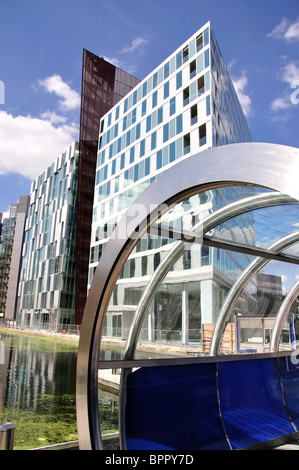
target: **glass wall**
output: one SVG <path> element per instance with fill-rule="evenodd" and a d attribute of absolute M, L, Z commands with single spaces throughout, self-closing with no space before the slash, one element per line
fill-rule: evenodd
<path fill-rule="evenodd" d="M 221 344 L 220 354 L 260 353 L 269 352 L 276 319 L 298 278 L 299 261 L 298 202 L 288 197 L 282 204 L 274 202 L 280 193 L 256 186 L 239 185 L 221 187 L 196 194 L 177 204 L 162 214 L 159 218 L 138 241 L 123 267 L 115 286 L 106 315 L 101 343 L 103 350 L 111 348 L 118 353 L 118 359 L 128 359 L 133 351 L 132 359 L 177 358 L 209 355 L 214 330 L 225 311 L 230 312 Z M 291 350 L 299 333 L 299 320 L 297 296 L 295 296 L 283 323 L 279 344 L 280 350 Z M 99 368 L 99 387 L 114 386 L 117 393 L 120 382 L 120 370 Z M 234 290 L 239 294 L 229 301 Z"/>
<path fill-rule="evenodd" d="M 108 339 L 116 331 L 121 344 L 125 343 L 133 318 L 142 296 L 173 252 L 173 262 L 168 267 L 162 280 L 148 306 L 140 335 L 142 348 L 159 344 L 168 348 L 168 352 L 203 353 L 208 352 L 212 333 L 228 294 L 263 248 L 268 256 L 273 255 L 271 248 L 276 242 L 291 233 L 296 234 L 296 205 L 272 206 L 244 212 L 232 218 L 228 217 L 206 233 L 202 232 L 206 218 L 234 204 L 246 201 L 256 196 L 274 193 L 262 188 L 250 186 L 231 186 L 210 190 L 193 196 L 167 211 L 149 232 L 141 237 L 122 270 L 110 301 L 104 331 L 104 338 Z M 265 258 L 266 266 L 254 273 L 234 305 L 227 333 L 227 352 L 237 352 L 239 348 L 263 351 L 268 349 L 270 333 L 265 331 L 271 329 L 281 303 L 296 280 L 297 266 L 296 243 L 278 259 Z M 260 332 L 260 317 L 269 319 Z M 246 323 L 245 319 L 250 317 L 250 331 L 245 331 Z M 294 263 L 284 262 L 283 256 L 291 256 Z M 274 222 L 281 219 L 282 211 L 284 223 L 278 224 Z M 117 313 L 117 329 L 112 328 Z M 295 303 L 291 311 L 296 314 Z"/>

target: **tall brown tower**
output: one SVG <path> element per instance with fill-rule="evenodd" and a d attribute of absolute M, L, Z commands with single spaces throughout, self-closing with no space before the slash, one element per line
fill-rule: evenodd
<path fill-rule="evenodd" d="M 79 153 L 78 183 L 76 249 L 76 297 L 75 301 L 76 309 L 75 321 L 76 325 L 81 325 L 87 294 L 88 272 L 93 203 L 99 130 L 101 118 L 122 98 L 139 83 L 139 80 L 121 70 L 105 60 L 84 49 L 83 54 L 81 101 L 80 128 Z"/>

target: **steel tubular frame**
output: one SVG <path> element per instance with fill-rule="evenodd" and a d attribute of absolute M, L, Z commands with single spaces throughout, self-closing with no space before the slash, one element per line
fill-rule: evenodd
<path fill-rule="evenodd" d="M 297 178 L 299 163 L 299 149 L 272 144 L 252 143 L 229 145 L 212 149 L 196 154 L 182 161 L 164 173 L 141 194 L 135 203 L 143 207 L 143 211 L 136 215 L 133 207 L 129 208 L 124 218 L 120 221 L 106 247 L 95 274 L 86 303 L 81 330 L 77 364 L 77 415 L 80 449 L 103 449 L 98 410 L 98 366 L 102 332 L 108 304 L 119 275 L 125 262 L 139 239 L 158 218 L 161 214 L 161 206 L 170 208 L 186 198 L 205 190 L 226 186 L 241 185 L 262 186 L 299 200 L 299 192 Z"/>

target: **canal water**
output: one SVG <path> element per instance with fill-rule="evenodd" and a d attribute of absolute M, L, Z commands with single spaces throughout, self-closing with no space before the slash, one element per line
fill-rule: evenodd
<path fill-rule="evenodd" d="M 76 365 L 78 342 L 66 339 L 41 337 L 20 334 L 0 333 L 0 375 L 2 379 L 2 406 L 0 418 L 0 422 L 13 422 L 16 426 L 14 449 L 24 450 L 77 440 L 76 405 L 75 389 L 76 385 Z M 101 391 L 100 399 L 103 405 L 103 425 L 108 431 L 113 431 L 117 425 L 117 406 L 118 398 L 115 394 Z"/>

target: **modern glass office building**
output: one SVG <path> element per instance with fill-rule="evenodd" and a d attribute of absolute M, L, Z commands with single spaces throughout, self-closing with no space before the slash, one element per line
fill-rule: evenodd
<path fill-rule="evenodd" d="M 75 243 L 77 199 L 77 183 L 79 152 L 77 142 L 70 147 L 57 158 L 31 185 L 29 210 L 25 228 L 25 237 L 23 246 L 21 276 L 19 284 L 17 318 L 17 326 L 28 327 L 34 327 L 58 331 L 60 324 L 63 328 L 74 322 L 75 308 Z"/>
<path fill-rule="evenodd" d="M 80 154 L 78 173 L 77 223 L 76 244 L 76 287 L 75 308 L 76 312 L 75 319 L 77 325 L 81 324 L 87 292 L 88 267 L 89 257 L 94 188 L 100 120 L 114 105 L 139 83 L 139 80 L 128 74 L 102 58 L 84 49 L 83 53 L 80 122 L 79 150 Z"/>
<path fill-rule="evenodd" d="M 12 249 L 17 213 L 17 202 L 10 205 L 9 217 L 3 218 L 3 222 L 1 216 L 1 232 L 0 255 L 0 310 L 1 316 L 4 316 L 7 296 L 7 292 L 11 262 Z"/>
<path fill-rule="evenodd" d="M 90 248 L 90 237 L 96 164 L 100 121 L 103 115 L 140 81 L 84 48 L 83 55 L 79 144 L 75 143 L 65 152 L 42 174 L 32 183 L 29 216 L 26 228 L 26 237 L 24 246 L 22 276 L 19 295 L 18 324 L 29 327 L 48 328 L 53 331 L 80 326 L 87 293 L 88 264 Z"/>
<path fill-rule="evenodd" d="M 139 194 L 163 172 L 178 162 L 206 149 L 227 144 L 251 141 L 251 135 L 243 112 L 210 24 L 207 23 L 105 115 L 101 121 L 96 176 L 89 271 L 89 287 L 105 246 L 117 223 Z M 213 324 L 220 303 L 231 285 L 239 269 L 248 263 L 248 258 L 240 253 L 233 259 L 225 253 L 211 247 L 194 244 L 174 266 L 151 306 L 142 337 L 146 340 L 179 341 L 185 343 L 200 340 L 202 333 L 201 324 Z M 145 286 L 167 253 L 173 240 L 148 234 L 138 243 L 123 269 L 112 296 L 103 334 L 108 337 L 126 338 L 127 329 Z M 212 210 L 243 197 L 241 188 L 216 189 L 190 198 L 164 217 L 164 223 L 173 230 L 178 225 L 189 230 Z M 238 232 L 242 237 L 252 241 L 256 237 L 251 216 L 245 216 L 242 221 L 230 222 L 230 233 Z M 198 156 L 198 166 L 202 162 Z M 224 276 L 223 271 L 231 273 Z"/>
<path fill-rule="evenodd" d="M 19 202 L 11 204 L 9 213 L 9 217 L 4 219 L 2 225 L 2 213 L 0 213 L 0 317 L 4 317 L 8 320 L 14 320 L 15 316 L 17 301 L 17 293 L 20 274 L 20 264 L 24 232 L 25 221 L 27 216 L 29 201 L 29 196 L 24 195 L 19 197 Z"/>

